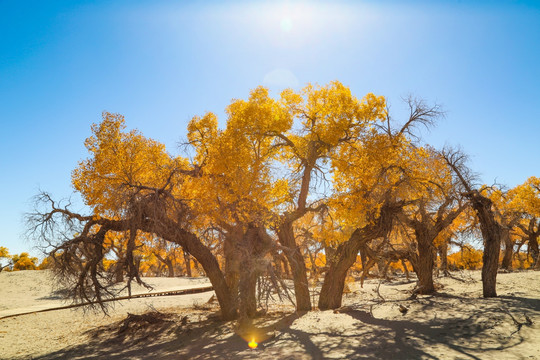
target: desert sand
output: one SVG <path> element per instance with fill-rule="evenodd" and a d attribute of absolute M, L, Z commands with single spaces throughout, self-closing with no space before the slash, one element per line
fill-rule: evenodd
<path fill-rule="evenodd" d="M 238 331 L 236 322 L 222 322 L 216 315 L 218 308 L 214 302 L 207 303 L 213 292 L 198 294 L 125 300 L 116 303 L 107 316 L 84 308 L 68 309 L 23 315 L 1 319 L 5 316 L 66 305 L 54 289 L 49 271 L 0 272 L 0 359 L 299 359 L 540 359 L 540 272 L 528 271 L 498 274 L 498 298 L 483 299 L 479 271 L 452 273 L 452 277 L 437 277 L 438 291 L 436 295 L 411 297 L 415 282 L 399 277 L 390 282 L 381 282 L 377 279 L 367 279 L 362 288 L 358 282 L 350 285 L 351 292 L 344 296 L 344 306 L 336 311 L 315 311 L 296 314 L 291 304 L 275 302 L 269 306 L 268 313 L 254 321 L 255 330 L 248 333 Z M 203 286 L 209 284 L 206 278 L 146 278 L 156 292 Z M 156 322 L 123 322 L 129 314 L 144 314 L 155 313 Z M 258 343 L 257 349 L 250 349 L 247 343 L 254 338 Z M 132 293 L 146 293 L 147 289 L 135 286 Z M 400 307 L 408 309 L 405 313 L 400 312 Z"/>

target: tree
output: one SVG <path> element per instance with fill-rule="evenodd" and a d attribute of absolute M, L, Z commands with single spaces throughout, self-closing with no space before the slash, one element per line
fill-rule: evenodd
<path fill-rule="evenodd" d="M 466 244 L 461 247 L 460 251 L 449 255 L 449 261 L 453 269 L 463 269 L 474 270 L 478 269 L 482 267 L 482 262 L 483 252 L 480 250 L 478 250 L 467 244 Z"/>
<path fill-rule="evenodd" d="M 512 205 L 513 199 L 515 195 L 515 191 L 504 191 L 498 187 L 493 186 L 491 187 L 485 187 L 485 194 L 492 200 L 493 204 L 492 208 L 495 213 L 497 221 L 501 224 L 502 230 L 502 237 L 501 242 L 504 246 L 503 259 L 502 258 L 501 268 L 505 270 L 512 270 L 513 248 L 514 248 L 513 233 L 514 228 L 518 225 L 523 212 Z"/>
<path fill-rule="evenodd" d="M 256 298 L 255 294 L 257 278 L 264 272 L 270 270 L 267 255 L 276 251 L 276 242 L 268 233 L 268 229 L 275 221 L 272 210 L 280 205 L 287 193 L 287 183 L 278 179 L 272 168 L 276 160 L 278 149 L 273 144 L 273 139 L 267 133 L 281 133 L 287 131 L 292 124 L 292 118 L 279 102 L 269 97 L 267 89 L 260 87 L 251 92 L 248 100 L 234 100 L 227 108 L 227 124 L 224 130 L 217 130 L 217 118 L 213 113 L 208 113 L 202 117 L 194 117 L 188 127 L 188 143 L 194 148 L 196 166 L 200 171 L 200 176 L 191 179 L 188 185 L 197 197 L 196 205 L 198 213 L 202 214 L 197 225 L 199 234 L 215 234 L 214 239 L 218 239 L 217 248 L 222 248 L 226 281 L 234 297 L 238 299 L 242 317 L 253 317 L 256 311 Z"/>
<path fill-rule="evenodd" d="M 511 195 L 510 207 L 521 215 L 516 226 L 520 229 L 518 233 L 528 245 L 528 252 L 532 258 L 532 267 L 540 268 L 540 252 L 538 242 L 538 238 L 540 235 L 540 178 L 532 176 L 525 183 L 517 186 L 509 191 Z"/>
<path fill-rule="evenodd" d="M 36 211 L 28 215 L 30 235 L 38 237 L 43 241 L 54 261 L 53 267 L 59 281 L 69 288 L 71 297 L 78 302 L 102 301 L 106 297 L 115 296 L 113 277 L 106 274 L 102 263 L 109 251 L 106 239 L 108 233 L 121 232 L 126 235 L 126 248 L 124 266 L 126 272 L 128 291 L 132 280 L 144 285 L 140 277 L 137 259 L 137 250 L 140 245 L 139 233 L 152 234 L 181 246 L 198 260 L 213 284 L 224 318 L 228 319 L 236 317 L 236 307 L 215 256 L 201 241 L 190 226 L 196 215 L 189 201 L 192 196 L 184 186 L 187 178 L 196 175 L 196 171 L 185 159 L 172 157 L 165 152 L 163 145 L 144 137 L 136 131 L 123 132 L 124 120 L 122 116 L 104 113 L 102 123 L 92 126 L 93 135 L 85 141 L 91 157 L 81 162 L 73 174 L 74 188 L 81 193 L 85 202 L 93 211 L 93 215 L 82 215 L 71 211 L 68 205 L 56 202 L 45 192 L 36 197 Z"/>
<path fill-rule="evenodd" d="M 404 209 L 402 221 L 412 229 L 415 246 L 411 250 L 408 257 L 419 279 L 417 288 L 417 292 L 421 294 L 429 294 L 435 291 L 433 280 L 434 259 L 436 259 L 436 253 L 435 242 L 440 235 L 451 226 L 452 222 L 456 219 L 465 208 L 466 204 L 461 199 L 459 188 L 444 160 L 434 151 L 429 151 L 430 155 L 426 159 L 427 163 L 418 165 L 425 173 L 424 177 L 418 179 L 419 188 L 416 192 L 417 199 Z"/>
<path fill-rule="evenodd" d="M 13 262 L 9 253 L 9 251 L 6 247 L 0 246 L 0 259 L 6 259 L 8 260 L 6 264 L 4 265 L 3 266 L 0 262 L 0 272 L 4 270 L 4 269 L 12 266 L 13 264 Z"/>
<path fill-rule="evenodd" d="M 38 261 L 37 257 L 30 257 L 29 253 L 25 252 L 24 252 L 19 255 L 16 254 L 12 256 L 13 268 L 14 271 L 25 270 L 36 270 L 37 268 L 37 261 Z"/>
<path fill-rule="evenodd" d="M 307 85 L 300 94 L 288 89 L 281 94 L 282 102 L 291 116 L 299 122 L 297 129 L 287 133 L 267 132 L 268 136 L 273 136 L 276 140 L 275 146 L 284 150 L 284 157 L 293 172 L 289 182 L 295 195 L 284 212 L 280 214 L 276 230 L 280 244 L 290 250 L 285 251 L 292 271 L 298 310 L 311 310 L 305 262 L 294 235 L 294 224 L 307 213 L 320 211 L 326 206 L 323 196 L 318 198 L 313 195 L 313 179 L 318 174 L 321 179 L 325 179 L 325 170 L 332 155 L 343 144 L 360 140 L 385 113 L 385 98 L 369 94 L 360 100 L 353 96 L 349 88 L 335 81 L 326 86 Z"/>
<path fill-rule="evenodd" d="M 373 122 L 357 141 L 344 143 L 338 149 L 332 159 L 332 168 L 334 175 L 334 193 L 333 203 L 344 227 L 349 229 L 350 237 L 339 245 L 331 258 L 327 257 L 329 268 L 323 283 L 319 299 L 319 309 L 335 308 L 341 306 L 342 295 L 347 272 L 356 260 L 357 254 L 362 248 L 367 249 L 368 243 L 378 238 L 384 238 L 390 234 L 396 217 L 409 202 L 414 180 L 419 177 L 415 172 L 424 171 L 423 167 L 416 167 L 412 164 L 419 164 L 419 159 L 425 158 L 427 154 L 424 149 L 416 147 L 411 141 L 414 136 L 414 128 L 419 125 L 429 125 L 442 113 L 437 105 L 429 107 L 422 101 L 408 98 L 410 114 L 403 126 L 396 130 L 391 127 L 391 119 L 386 109 L 378 113 L 373 113 L 378 123 Z"/>
<path fill-rule="evenodd" d="M 462 152 L 447 148 L 443 150 L 442 155 L 459 179 L 464 189 L 463 195 L 470 201 L 471 205 L 475 212 L 478 219 L 484 243 L 482 274 L 483 294 L 484 297 L 496 297 L 496 281 L 499 259 L 501 241 L 504 236 L 504 228 L 496 218 L 496 214 L 493 205 L 493 201 L 483 192 L 485 188 L 476 189 L 473 185 L 474 178 L 465 163 L 467 158 Z"/>

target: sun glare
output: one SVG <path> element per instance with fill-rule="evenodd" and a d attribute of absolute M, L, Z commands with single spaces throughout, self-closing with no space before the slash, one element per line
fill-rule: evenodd
<path fill-rule="evenodd" d="M 288 32 L 292 30 L 293 24 L 291 18 L 287 16 L 286 16 L 282 18 L 280 23 L 280 27 L 283 32 Z"/>

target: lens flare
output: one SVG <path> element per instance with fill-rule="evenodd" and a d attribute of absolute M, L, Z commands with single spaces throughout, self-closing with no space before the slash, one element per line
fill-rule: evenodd
<path fill-rule="evenodd" d="M 256 339 L 252 339 L 248 344 L 248 346 L 252 349 L 256 349 L 258 345 L 257 341 L 256 343 L 255 340 Z"/>

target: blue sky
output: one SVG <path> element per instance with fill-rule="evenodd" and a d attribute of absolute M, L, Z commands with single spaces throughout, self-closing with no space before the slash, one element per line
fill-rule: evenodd
<path fill-rule="evenodd" d="M 397 118 L 404 111 L 401 97 L 412 94 L 443 105 L 448 114 L 435 128 L 424 134 L 424 140 L 440 148 L 446 143 L 461 146 L 471 157 L 471 166 L 486 183 L 498 182 L 512 187 L 540 173 L 538 138 L 540 131 L 540 2 L 512 1 L 366 1 L 346 2 L 296 1 L 220 2 L 127 1 L 7 1 L 0 2 L 0 210 L 0 246 L 6 246 L 14 253 L 30 250 L 33 246 L 20 237 L 24 229 L 21 216 L 31 209 L 31 197 L 42 188 L 59 198 L 71 195 L 70 173 L 86 155 L 83 143 L 93 122 L 99 122 L 103 110 L 124 114 L 129 128 L 137 128 L 145 135 L 165 143 L 171 153 L 177 152 L 176 144 L 184 136 L 187 123 L 192 116 L 212 111 L 220 115 L 232 98 L 246 98 L 250 89 L 263 84 L 275 92 L 287 86 L 298 88 L 309 82 L 323 84 L 336 79 L 349 86 L 359 98 L 368 92 L 386 96 Z"/>

